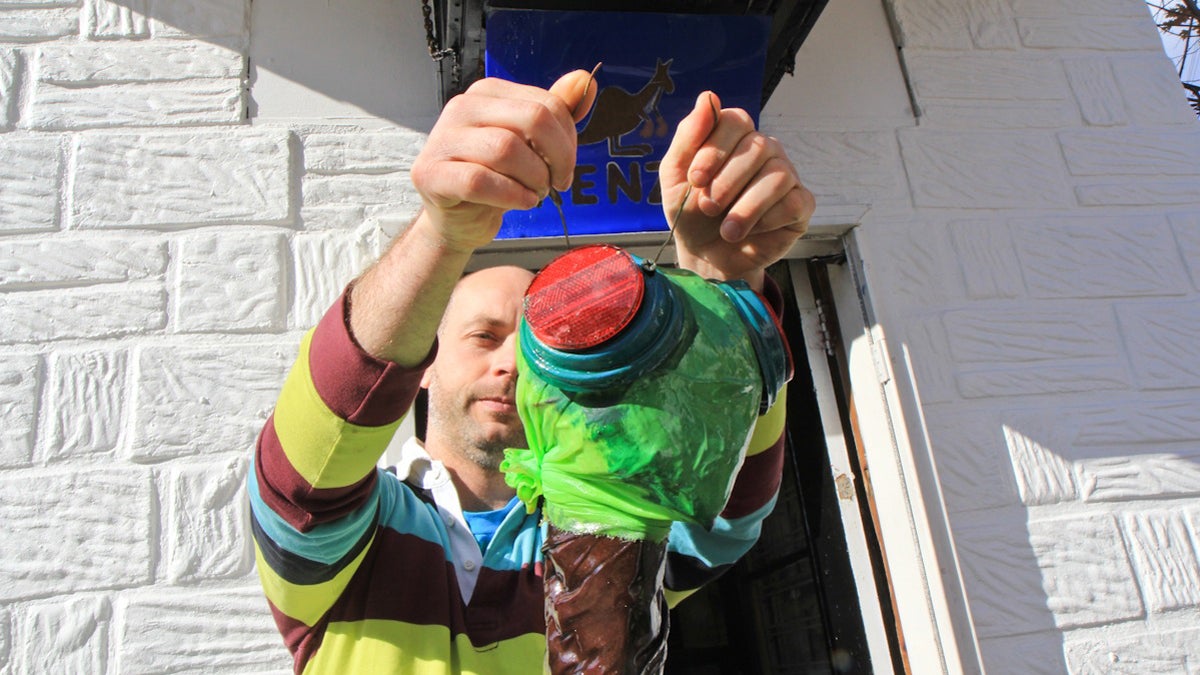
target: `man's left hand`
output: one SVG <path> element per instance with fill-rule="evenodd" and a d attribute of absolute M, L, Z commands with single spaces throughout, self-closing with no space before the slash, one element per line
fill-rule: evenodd
<path fill-rule="evenodd" d="M 757 131 L 749 114 L 740 109 L 721 109 L 719 99 L 711 92 L 701 93 L 692 112 L 681 121 L 659 170 L 663 194 L 663 208 L 668 221 L 676 224 L 676 243 L 679 265 L 708 278 L 723 280 L 740 278 L 761 290 L 765 268 L 783 257 L 806 229 L 815 207 L 814 195 L 803 185 L 779 141 Z"/>

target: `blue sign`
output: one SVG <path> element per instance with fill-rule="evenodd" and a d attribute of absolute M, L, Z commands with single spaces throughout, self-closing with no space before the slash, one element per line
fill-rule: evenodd
<path fill-rule="evenodd" d="M 488 75 L 546 88 L 571 69 L 589 70 L 602 63 L 596 74 L 597 100 L 591 112 L 578 126 L 578 155 L 573 187 L 560 195 L 563 216 L 572 235 L 667 231 L 656 171 L 679 122 L 691 111 L 700 92 L 714 90 L 725 107 L 741 107 L 758 120 L 770 16 L 745 16 L 496 9 L 487 16 L 485 68 Z M 506 214 L 499 238 L 559 237 L 564 230 L 557 207 L 548 199 L 532 210 Z"/>

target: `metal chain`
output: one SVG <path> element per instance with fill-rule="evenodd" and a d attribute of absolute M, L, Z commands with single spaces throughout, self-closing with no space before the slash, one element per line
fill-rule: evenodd
<path fill-rule="evenodd" d="M 441 49 L 435 34 L 435 29 L 432 16 L 433 12 L 430 0 L 422 0 L 422 12 L 424 19 L 428 51 L 432 59 L 437 62 L 451 56 L 454 60 L 453 70 L 452 68 L 454 84 L 457 85 L 461 71 L 458 61 L 457 51 L 452 47 Z"/>

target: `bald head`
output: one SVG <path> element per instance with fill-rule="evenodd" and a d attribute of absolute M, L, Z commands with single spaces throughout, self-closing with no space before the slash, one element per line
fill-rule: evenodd
<path fill-rule="evenodd" d="M 463 298 L 489 298 L 497 301 L 514 299 L 519 308 L 525 292 L 534 276 L 532 272 L 516 266 L 498 266 L 483 269 L 464 276 L 457 283 L 445 310 L 441 326 L 444 327 L 452 314 L 463 311 Z M 474 303 L 470 305 L 476 306 L 487 303 Z"/>

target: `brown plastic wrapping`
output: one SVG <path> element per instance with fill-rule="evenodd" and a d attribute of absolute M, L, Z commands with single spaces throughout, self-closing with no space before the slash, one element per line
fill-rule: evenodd
<path fill-rule="evenodd" d="M 568 532 L 549 524 L 547 537 L 543 545 L 548 669 L 554 675 L 577 674 L 601 674 L 653 675 L 662 672 L 666 657 L 669 614 L 663 591 L 663 578 L 666 556 L 666 542 L 621 539 Z"/>

